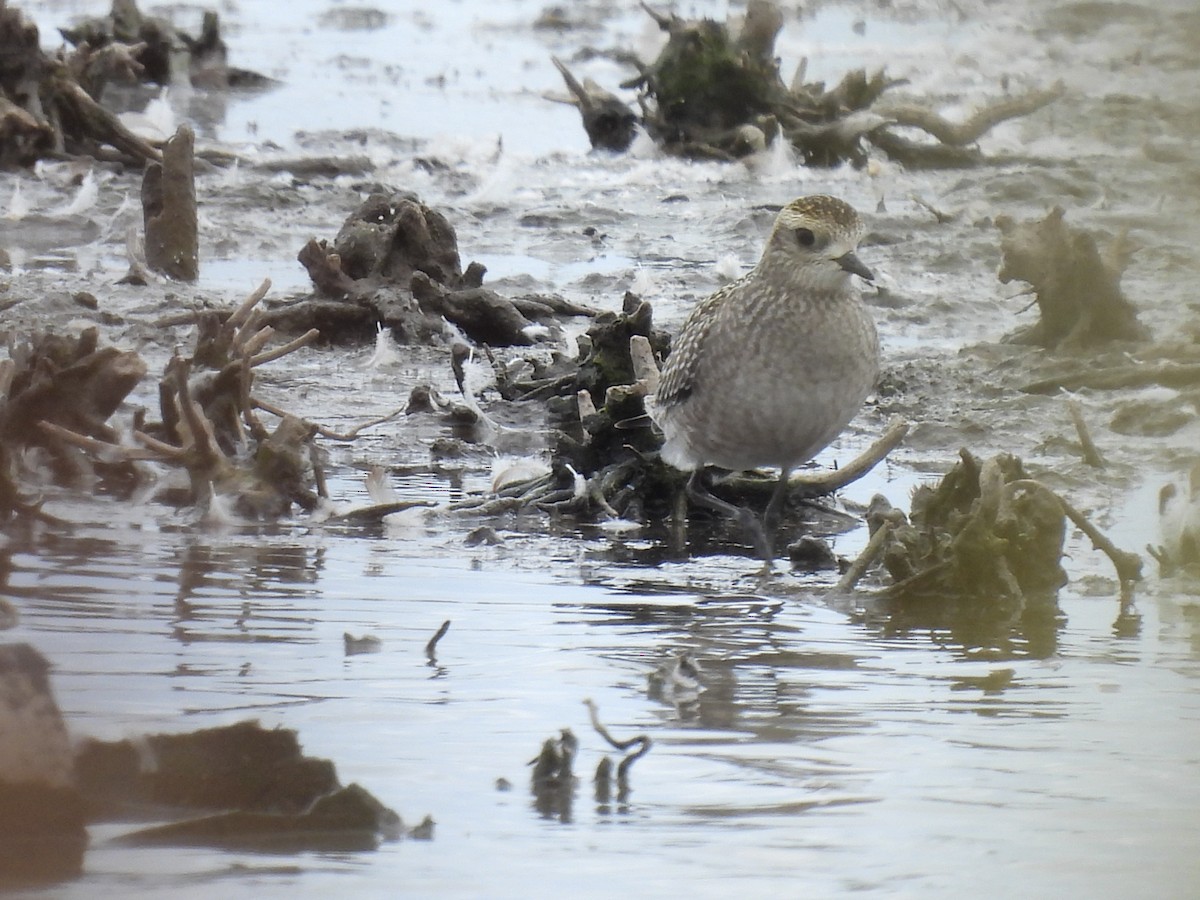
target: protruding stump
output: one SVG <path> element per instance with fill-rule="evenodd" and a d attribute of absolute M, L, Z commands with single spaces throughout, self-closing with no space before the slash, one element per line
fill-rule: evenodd
<path fill-rule="evenodd" d="M 164 146 L 162 163 L 152 162 L 147 165 L 142 186 L 142 199 L 145 228 L 145 253 L 148 266 L 180 281 L 196 281 L 199 269 L 198 230 L 194 175 L 194 133 L 189 125 L 183 123 Z"/>

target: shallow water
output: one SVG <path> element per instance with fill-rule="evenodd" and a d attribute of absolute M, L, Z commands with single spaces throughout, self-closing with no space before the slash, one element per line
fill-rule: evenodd
<path fill-rule="evenodd" d="M 33 642 L 55 663 L 54 688 L 74 732 L 108 737 L 195 728 L 249 717 L 298 730 L 307 753 L 335 759 L 341 779 L 361 783 L 413 822 L 430 812 L 438 822 L 434 841 L 385 844 L 375 854 L 279 856 L 208 851 L 130 850 L 105 842 L 129 826 L 95 828 L 84 879 L 54 888 L 52 896 L 210 896 L 213 889 L 321 896 L 334 889 L 362 895 L 517 896 L 563 890 L 589 896 L 792 892 L 798 877 L 811 897 L 866 890 L 902 895 L 1004 895 L 1187 896 L 1200 872 L 1192 847 L 1200 794 L 1199 617 L 1167 595 L 1142 603 L 1142 630 L 1130 638 L 1114 633 L 1112 598 L 1063 596 L 1065 618 L 1048 655 L 1017 642 L 1004 651 L 964 647 L 948 630 L 892 634 L 797 589 L 788 575 L 761 590 L 750 577 L 716 595 L 687 589 L 686 562 L 617 573 L 638 588 L 615 588 L 582 557 L 604 551 L 513 537 L 507 547 L 447 553 L 405 536 L 297 528 L 266 534 L 167 529 L 152 533 L 127 520 L 8 548 L 5 595 L 19 604 L 24 621 L 12 637 Z M 580 782 L 569 817 L 539 814 L 528 790 L 528 759 L 564 726 L 581 737 Z M 589 727 L 582 699 L 592 698 L 615 735 L 650 734 L 655 746 L 633 769 L 627 803 L 599 807 L 586 777 L 606 748 Z M 693 703 L 650 695 L 648 676 L 683 651 L 699 661 L 704 689 Z M 380 653 L 344 656 L 342 632 L 380 637 Z M 453 622 L 431 665 L 422 648 L 444 618 Z M 539 551 L 558 554 L 549 566 L 529 564 Z"/>
<path fill-rule="evenodd" d="M 746 555 L 662 553 L 663 533 L 614 536 L 545 519 L 495 521 L 504 545 L 471 549 L 462 538 L 478 522 L 412 516 L 378 529 L 286 522 L 273 529 L 209 528 L 164 507 L 51 494 L 48 507 L 77 526 L 0 543 L 1 594 L 19 606 L 22 625 L 5 636 L 35 644 L 54 664 L 54 689 L 73 732 L 109 738 L 255 719 L 296 730 L 307 753 L 333 759 L 344 782 L 359 782 L 413 825 L 428 813 L 438 822 L 434 840 L 383 844 L 376 853 L 287 855 L 121 848 L 111 841 L 130 825 L 95 827 L 83 879 L 41 892 L 52 897 L 257 895 L 570 896 L 836 896 L 854 891 L 892 896 L 1192 896 L 1199 881 L 1200 783 L 1200 589 L 1152 577 L 1138 592 L 1139 628 L 1121 624 L 1108 565 L 1074 535 L 1059 620 L 1017 633 L 904 627 L 858 607 L 823 600 L 832 576 L 783 574 L 762 582 Z M 958 352 L 1009 331 L 1026 301 L 995 282 L 994 212 L 1040 215 L 1061 189 L 1091 228 L 1133 227 L 1148 246 L 1128 274 L 1151 322 L 1176 328 L 1190 297 L 1170 254 L 1186 246 L 1195 196 L 1161 191 L 1154 166 L 1125 164 L 1119 130 L 1099 149 L 1066 126 L 1067 110 L 1000 127 L 985 148 L 1053 156 L 1049 172 L 1020 162 L 961 174 L 796 170 L 775 158 L 750 167 L 590 157 L 574 111 L 541 98 L 562 88 L 548 58 L 586 46 L 649 45 L 656 36 L 634 4 L 588 6 L 596 24 L 564 35 L 529 31 L 541 3 L 444 3 L 435 13 L 398 9 L 375 31 L 336 27 L 342 6 L 304 1 L 280 25 L 276 3 L 242 2 L 222 12 L 235 62 L 286 81 L 279 90 L 207 106 L 199 135 L 256 154 L 368 154 L 376 167 L 367 180 L 343 175 L 327 184 L 250 172 L 202 176 L 202 279 L 195 287 L 117 288 L 136 179 L 101 178 L 95 228 L 39 230 L 19 273 L 57 295 L 87 288 L 121 317 L 106 338 L 141 349 L 155 372 L 186 330 L 155 334 L 141 323 L 194 301 L 232 302 L 269 273 L 280 296 L 305 289 L 294 254 L 309 236 L 330 237 L 372 180 L 415 190 L 454 217 L 464 258 L 486 262 L 490 281 L 613 308 L 632 284 L 654 299 L 657 321 L 673 328 L 728 266 L 751 264 L 772 214 L 756 207 L 815 190 L 838 192 L 872 216 L 875 240 L 863 253 L 901 302 L 877 307 L 888 367 L 911 374 L 917 431 L 889 466 L 843 495 L 853 505 L 880 491 L 902 506 L 914 484 L 950 466 L 959 446 L 1017 452 L 1079 493 L 1123 548 L 1154 541 L 1156 488 L 1195 433 L 1144 442 L 1105 431 L 1106 398 L 1085 398 L 1113 467 L 1103 474 L 1070 465 L 1057 398 L 995 398 L 1002 376 L 986 350 Z M 824 5 L 815 19 L 789 20 L 779 45 L 786 75 L 807 54 L 812 78 L 880 60 L 959 110 L 1003 74 L 1040 76 L 1048 59 L 1073 83 L 1093 83 L 1109 57 L 1075 53 L 1073 32 L 1032 34 L 1022 11 L 912 3 L 892 22 L 869 15 L 863 36 L 851 30 L 861 7 Z M 366 369 L 370 348 L 304 351 L 259 376 L 265 395 L 338 427 L 392 410 L 419 380 L 451 384 L 443 357 L 410 353 L 390 369 Z M 382 463 L 401 497 L 444 501 L 487 488 L 487 453 L 438 468 L 427 449 L 448 427 L 416 416 L 332 449 L 332 495 L 364 503 L 360 471 Z M 528 788 L 528 760 L 564 726 L 581 738 L 580 782 L 568 817 L 539 813 Z M 605 747 L 587 722 L 586 697 L 618 738 L 646 732 L 655 745 L 633 768 L 627 802 L 598 805 L 588 780 Z M 77 189 L 59 168 L 34 178 L 3 175 L 0 198 L 19 180 L 34 209 L 63 208 Z M 703 692 L 672 699 L 651 687 L 651 675 L 686 651 L 700 663 Z M 890 409 L 878 400 L 823 462 L 844 458 L 877 434 Z M 34 11 L 44 26 L 108 6 L 51 0 Z M 529 453 L 541 439 L 529 425 L 492 441 L 502 452 Z M 380 653 L 345 656 L 342 633 L 380 637 Z M 933 223 L 914 195 L 962 215 L 951 227 Z M 1151 74 L 1114 68 L 1115 90 L 1137 91 Z M 627 73 L 597 59 L 580 70 L 612 85 Z M 431 666 L 423 647 L 444 619 L 453 622 Z M 835 538 L 835 550 L 852 557 L 863 544 L 862 528 Z M 1124 60 L 1119 24 L 1101 49 Z M 920 376 L 931 371 L 949 378 L 919 396 Z M 724 4 L 691 3 L 683 13 L 724 14 Z M 153 405 L 151 383 L 133 399 Z"/>

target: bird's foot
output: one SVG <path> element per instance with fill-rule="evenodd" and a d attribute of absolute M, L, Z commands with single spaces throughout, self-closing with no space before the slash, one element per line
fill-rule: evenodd
<path fill-rule="evenodd" d="M 771 530 L 767 523 L 747 508 L 739 508 L 735 518 L 738 523 L 750 537 L 759 556 L 764 562 L 764 574 L 769 572 L 773 569 L 774 561 L 774 544 Z"/>

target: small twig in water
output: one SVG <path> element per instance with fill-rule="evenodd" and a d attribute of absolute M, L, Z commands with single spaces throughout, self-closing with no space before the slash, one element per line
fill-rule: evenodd
<path fill-rule="evenodd" d="M 451 624 L 451 620 L 445 620 L 434 635 L 426 645 L 425 650 L 427 656 L 431 662 L 436 660 L 436 648 L 439 641 L 447 632 Z"/>
<path fill-rule="evenodd" d="M 864 476 L 901 442 L 906 435 L 910 426 L 908 422 L 901 418 L 896 418 L 889 425 L 884 434 L 861 454 L 848 464 L 834 471 L 815 476 L 797 475 L 790 480 L 790 487 L 815 494 L 831 493 L 840 489 Z"/>
<path fill-rule="evenodd" d="M 834 589 L 834 593 L 850 592 L 863 576 L 882 550 L 893 529 L 892 522 L 884 522 L 876 530 L 862 552 L 853 562 L 838 582 Z"/>
<path fill-rule="evenodd" d="M 250 358 L 250 366 L 255 367 L 282 357 L 313 342 L 321 335 L 317 329 L 310 329 L 309 331 L 287 343 L 268 351 L 256 355 Z"/>
<path fill-rule="evenodd" d="M 1102 455 L 1094 443 L 1082 414 L 1082 409 L 1079 401 L 1070 397 L 1067 402 L 1068 411 L 1077 433 L 1081 446 L 1084 460 L 1088 465 L 1098 468 L 1104 468 L 1106 463 Z"/>
<path fill-rule="evenodd" d="M 637 752 L 627 755 L 618 766 L 617 771 L 618 784 L 624 786 L 628 770 L 634 761 L 647 753 L 651 746 L 651 739 L 646 735 L 639 735 L 625 741 L 619 741 L 612 737 L 604 725 L 599 720 L 597 707 L 590 698 L 583 701 L 588 708 L 591 722 L 595 730 L 614 748 L 622 751 L 626 751 L 636 744 L 642 744 Z"/>
<path fill-rule="evenodd" d="M 324 426 L 314 424 L 317 434 L 328 439 L 339 441 L 354 441 L 362 431 L 370 427 L 390 421 L 403 413 L 405 408 L 401 407 L 384 416 L 364 422 L 345 432 L 338 432 Z M 286 410 L 258 398 L 252 398 L 254 407 L 282 418 L 289 415 Z"/>
<path fill-rule="evenodd" d="M 643 742 L 649 747 L 649 738 L 643 735 L 636 736 L 625 741 L 619 741 L 612 737 L 604 725 L 598 719 L 598 708 L 594 702 L 589 698 L 583 701 L 589 712 L 591 723 L 596 731 L 614 748 L 623 751 L 627 750 L 636 743 Z"/>
<path fill-rule="evenodd" d="M 930 203 L 915 195 L 911 196 L 912 201 L 932 215 L 938 224 L 946 224 L 952 222 L 958 217 L 958 213 L 947 213 L 935 207 Z"/>
<path fill-rule="evenodd" d="M 1113 563 L 1124 593 L 1127 586 L 1141 580 L 1142 559 L 1138 554 L 1124 551 L 1117 547 L 1078 510 L 1071 505 L 1066 499 L 1034 479 L 1020 479 L 1009 483 L 1005 486 L 1008 491 L 1024 487 L 1032 487 L 1049 492 L 1059 503 L 1064 513 L 1092 542 L 1094 547 L 1107 555 Z"/>

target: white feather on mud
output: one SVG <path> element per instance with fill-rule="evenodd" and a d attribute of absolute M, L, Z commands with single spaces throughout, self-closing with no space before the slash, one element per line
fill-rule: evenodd
<path fill-rule="evenodd" d="M 30 211 L 30 204 L 23 196 L 21 187 L 21 183 L 18 179 L 15 183 L 14 189 L 7 208 L 4 215 L 5 219 L 11 221 L 18 221 L 24 218 Z"/>
<path fill-rule="evenodd" d="M 149 101 L 143 112 L 126 112 L 118 115 L 118 119 L 133 133 L 151 142 L 165 141 L 174 134 L 178 125 L 177 117 L 169 101 L 169 88 L 164 88 L 159 96 Z"/>
<path fill-rule="evenodd" d="M 376 465 L 365 476 L 365 486 L 368 496 L 373 503 L 378 504 L 392 503 L 399 499 L 395 489 L 387 478 L 387 471 L 384 467 Z"/>
<path fill-rule="evenodd" d="M 639 265 L 635 270 L 629 290 L 633 293 L 639 296 L 644 297 L 652 295 L 658 291 L 658 280 L 652 271 Z"/>
<path fill-rule="evenodd" d="M 372 369 L 377 369 L 395 366 L 401 363 L 401 358 L 396 348 L 396 344 L 391 327 L 377 326 L 377 334 L 372 355 L 365 364 L 365 368 Z"/>
<path fill-rule="evenodd" d="M 205 527 L 220 530 L 241 524 L 242 520 L 234 511 L 232 499 L 217 493 L 210 484 L 208 501 L 204 505 L 200 520 Z"/>
<path fill-rule="evenodd" d="M 491 469 L 492 480 L 491 485 L 492 492 L 496 493 L 506 487 L 535 480 L 551 473 L 551 468 L 545 460 L 534 457 L 497 457 L 493 462 Z"/>
<path fill-rule="evenodd" d="M 738 257 L 732 254 L 724 254 L 717 261 L 714 266 L 714 272 L 723 282 L 732 282 L 741 278 L 744 273 L 744 267 Z"/>
<path fill-rule="evenodd" d="M 84 176 L 78 189 L 70 201 L 49 213 L 50 217 L 61 218 L 68 218 L 80 215 L 94 207 L 99 196 L 99 186 L 93 170 L 89 169 Z"/>

